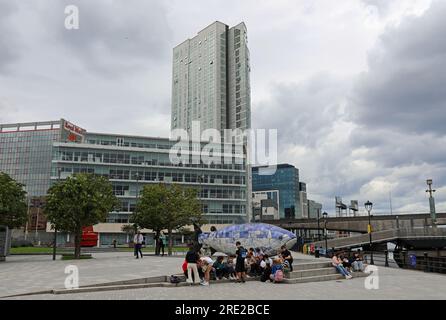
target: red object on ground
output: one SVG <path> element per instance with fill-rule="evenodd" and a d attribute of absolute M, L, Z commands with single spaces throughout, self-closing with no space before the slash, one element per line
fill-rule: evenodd
<path fill-rule="evenodd" d="M 81 243 L 81 247 L 92 247 L 97 246 L 98 238 L 98 233 L 94 232 L 93 230 L 93 226 L 88 226 L 90 227 L 84 227 L 83 229 Z"/>
<path fill-rule="evenodd" d="M 182 266 L 183 273 L 184 272 L 188 271 L 187 270 L 187 261 L 185 260 Z"/>

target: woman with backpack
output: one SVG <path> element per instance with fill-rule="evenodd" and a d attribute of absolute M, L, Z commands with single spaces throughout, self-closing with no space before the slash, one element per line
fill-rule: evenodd
<path fill-rule="evenodd" d="M 238 240 L 236 243 L 237 250 L 236 251 L 236 257 L 237 255 L 236 261 L 236 265 L 235 269 L 237 276 L 237 282 L 241 282 L 245 283 L 246 271 L 245 264 L 245 260 L 247 256 L 247 250 L 243 247 L 242 247 L 240 242 Z"/>

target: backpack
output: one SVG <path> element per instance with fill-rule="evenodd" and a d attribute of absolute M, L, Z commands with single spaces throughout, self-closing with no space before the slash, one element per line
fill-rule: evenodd
<path fill-rule="evenodd" d="M 175 284 L 177 284 L 181 282 L 181 280 L 178 276 L 172 275 L 170 277 L 170 283 Z"/>
<path fill-rule="evenodd" d="M 241 248 L 240 251 L 240 257 L 244 259 L 247 257 L 247 250 L 245 248 Z"/>
<path fill-rule="evenodd" d="M 278 269 L 274 275 L 274 282 L 282 282 L 284 277 L 284 274 L 282 270 L 280 268 L 279 271 Z"/>

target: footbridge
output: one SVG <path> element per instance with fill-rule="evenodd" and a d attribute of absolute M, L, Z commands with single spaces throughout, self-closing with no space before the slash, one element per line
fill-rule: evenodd
<path fill-rule="evenodd" d="M 446 247 L 446 228 L 437 228 L 427 227 L 425 228 L 403 228 L 374 232 L 372 232 L 372 243 L 377 244 L 390 242 L 402 244 L 406 247 L 421 248 L 439 248 Z M 369 244 L 370 241 L 369 234 L 365 234 L 361 235 L 327 240 L 327 242 L 323 241 L 313 242 L 314 246 L 316 247 L 340 249 L 345 249 L 364 246 Z"/>
<path fill-rule="evenodd" d="M 326 219 L 321 217 L 319 220 L 315 218 L 293 219 L 267 220 L 262 220 L 262 222 L 276 225 L 285 229 L 294 230 L 315 230 L 327 228 L 327 230 L 336 231 L 367 233 L 368 220 L 368 216 L 358 216 L 354 217 L 330 217 Z M 391 215 L 387 214 L 381 215 L 373 215 L 371 220 L 372 230 L 377 232 L 382 231 L 400 229 L 404 229 L 425 228 L 433 224 L 430 213 L 420 213 L 418 214 L 395 214 Z M 436 225 L 446 225 L 446 213 L 437 213 Z"/>

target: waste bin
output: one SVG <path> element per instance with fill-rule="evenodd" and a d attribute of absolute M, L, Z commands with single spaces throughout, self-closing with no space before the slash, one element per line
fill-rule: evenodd
<path fill-rule="evenodd" d="M 316 248 L 314 252 L 315 258 L 319 258 L 320 256 L 319 248 Z"/>

